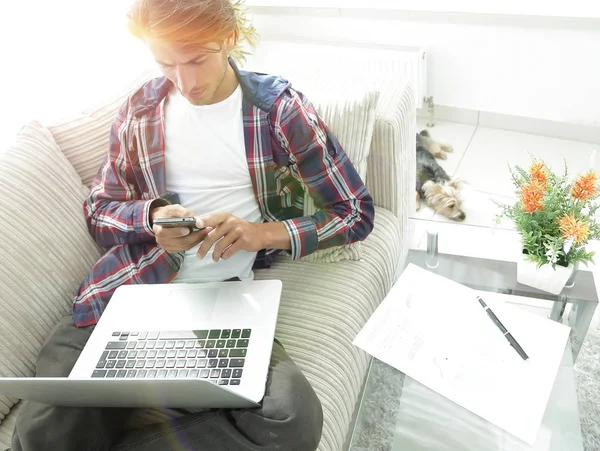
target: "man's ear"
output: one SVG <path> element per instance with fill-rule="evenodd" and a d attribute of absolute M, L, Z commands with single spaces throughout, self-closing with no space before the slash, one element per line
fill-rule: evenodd
<path fill-rule="evenodd" d="M 237 40 L 237 32 L 233 31 L 225 41 L 224 45 L 225 47 L 226 52 L 228 53 L 236 46 Z"/>

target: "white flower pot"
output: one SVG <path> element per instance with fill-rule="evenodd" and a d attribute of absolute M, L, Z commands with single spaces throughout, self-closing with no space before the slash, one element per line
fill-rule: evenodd
<path fill-rule="evenodd" d="M 517 281 L 522 284 L 527 285 L 552 294 L 557 295 L 563 290 L 574 269 L 574 265 L 570 264 L 567 268 L 557 264 L 554 270 L 551 264 L 545 264 L 538 268 L 536 263 L 528 261 L 523 257 L 517 263 Z"/>

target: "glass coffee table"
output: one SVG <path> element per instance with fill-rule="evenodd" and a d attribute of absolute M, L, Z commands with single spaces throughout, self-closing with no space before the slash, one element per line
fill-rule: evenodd
<path fill-rule="evenodd" d="M 491 424 L 427 388 L 377 359 L 372 359 L 349 448 L 353 451 L 387 450 L 392 451 L 519 451 L 523 450 L 550 451 L 582 451 L 583 447 L 573 364 L 579 352 L 598 302 L 598 298 L 592 273 L 585 271 L 577 271 L 573 285 L 557 296 L 520 284 L 516 281 L 516 263 L 448 254 L 433 254 L 423 250 L 410 250 L 405 264 L 412 263 L 477 290 L 496 293 L 506 301 L 533 312 L 567 324 L 572 328 L 569 343 L 566 347 L 535 446 L 531 447 Z"/>

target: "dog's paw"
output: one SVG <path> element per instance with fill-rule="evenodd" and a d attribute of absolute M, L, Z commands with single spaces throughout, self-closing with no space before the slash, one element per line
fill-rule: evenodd
<path fill-rule="evenodd" d="M 445 152 L 444 151 L 441 151 L 434 153 L 434 157 L 435 157 L 442 160 L 446 160 L 447 158 L 447 156 Z"/>
<path fill-rule="evenodd" d="M 454 151 L 454 150 L 453 146 L 446 144 L 442 145 L 441 144 L 441 148 L 444 152 L 448 152 L 450 153 Z"/>

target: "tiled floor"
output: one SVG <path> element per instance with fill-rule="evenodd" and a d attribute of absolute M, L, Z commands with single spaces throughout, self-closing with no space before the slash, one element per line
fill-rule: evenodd
<path fill-rule="evenodd" d="M 464 180 L 467 184 L 463 190 L 463 203 L 466 216 L 464 223 L 458 224 L 435 213 L 424 205 L 412 215 L 412 247 L 426 249 L 426 229 L 434 227 L 439 233 L 439 252 L 516 261 L 520 254 L 519 237 L 509 222 L 503 220 L 497 228 L 493 226 L 495 217 L 500 211 L 497 203 L 510 203 L 515 197 L 514 187 L 511 182 L 508 164 L 518 164 L 528 168 L 532 156 L 542 159 L 557 172 L 562 172 L 566 159 L 570 174 L 576 174 L 589 168 L 591 163 L 590 157 L 594 149 L 600 151 L 600 146 L 588 143 L 563 140 L 549 137 L 447 122 L 437 122 L 435 127 L 429 129 L 432 136 L 438 141 L 451 144 L 455 152 L 448 154 L 448 160 L 437 160 L 450 175 Z M 597 251 L 597 262 L 588 268 L 594 272 L 597 286 L 600 282 L 600 243 L 590 243 L 590 248 Z M 426 120 L 419 118 L 418 123 L 419 131 L 426 128 Z M 596 171 L 600 172 L 600 153 L 593 164 Z M 598 311 L 593 324 L 600 325 L 600 311 Z"/>

